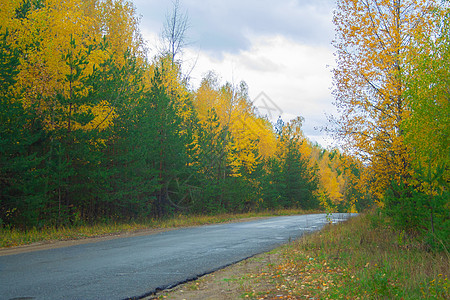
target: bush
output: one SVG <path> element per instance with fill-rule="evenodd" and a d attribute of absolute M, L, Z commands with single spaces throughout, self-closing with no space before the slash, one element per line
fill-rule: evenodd
<path fill-rule="evenodd" d="M 385 206 L 384 211 L 391 219 L 393 225 L 397 228 L 412 233 L 420 234 L 426 243 L 434 249 L 448 251 L 450 243 L 450 216 L 449 203 L 450 195 L 447 189 L 441 189 L 441 191 L 428 194 L 416 188 L 402 184 L 393 184 L 391 189 L 388 190 L 385 196 Z"/>

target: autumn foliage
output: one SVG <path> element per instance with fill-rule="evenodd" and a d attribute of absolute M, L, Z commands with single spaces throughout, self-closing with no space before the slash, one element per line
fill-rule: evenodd
<path fill-rule="evenodd" d="M 327 208 L 345 210 L 356 209 L 356 197 L 348 187 L 360 166 L 355 162 L 352 169 L 343 165 L 344 157 L 338 151 L 330 152 L 314 145 L 304 136 L 300 117 L 285 124 L 281 121 L 274 127 L 267 118 L 259 115 L 248 95 L 248 87 L 243 81 L 238 85 L 222 83 L 214 73 L 207 74 L 199 87 L 193 91 L 182 72 L 181 63 L 168 53 L 149 58 L 139 30 L 135 9 L 130 1 L 123 0 L 11 0 L 1 5 L 0 16 L 0 225 L 20 228 L 74 225 L 91 222 L 155 218 L 162 218 L 179 213 L 202 213 L 239 212 L 293 207 L 307 209 Z M 353 203 L 345 200 L 351 194 Z"/>
<path fill-rule="evenodd" d="M 449 193 L 449 115 L 448 49 L 449 12 L 448 1 L 403 0 L 389 1 L 359 0 L 338 0 L 334 19 L 336 30 L 336 41 L 337 66 L 334 70 L 335 97 L 340 116 L 333 120 L 335 136 L 342 141 L 346 151 L 359 157 L 365 166 L 358 181 L 361 188 L 365 187 L 367 192 L 401 228 L 416 232 L 425 232 L 433 243 L 447 247 L 450 220 Z"/>

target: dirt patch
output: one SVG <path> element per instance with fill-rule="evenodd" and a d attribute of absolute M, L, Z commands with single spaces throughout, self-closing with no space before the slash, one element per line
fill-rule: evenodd
<path fill-rule="evenodd" d="M 280 262 L 281 256 L 277 250 L 264 253 L 204 276 L 194 281 L 177 286 L 172 289 L 159 292 L 155 295 L 144 298 L 145 300 L 156 299 L 171 299 L 178 300 L 185 299 L 208 300 L 219 300 L 238 299 L 242 298 L 257 291 L 269 291 L 275 283 L 262 280 L 255 275 L 269 272 L 272 266 Z"/>

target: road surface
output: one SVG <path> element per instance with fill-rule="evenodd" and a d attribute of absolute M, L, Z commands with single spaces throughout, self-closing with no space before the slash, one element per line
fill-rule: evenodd
<path fill-rule="evenodd" d="M 298 238 L 307 232 L 321 229 L 327 223 L 326 214 L 277 217 L 248 222 L 213 225 L 180 229 L 152 235 L 123 238 L 62 248 L 10 255 L 0 257 L 0 299 L 22 299 L 135 299 L 198 277 L 257 254 L 268 251 L 282 244 Z M 337 222 L 348 218 L 350 214 L 335 214 L 331 217 Z"/>

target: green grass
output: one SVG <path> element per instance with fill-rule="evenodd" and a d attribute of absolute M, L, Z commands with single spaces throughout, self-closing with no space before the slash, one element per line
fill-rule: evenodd
<path fill-rule="evenodd" d="M 449 252 L 434 253 L 416 237 L 412 237 L 393 229 L 386 220 L 374 213 L 356 217 L 344 223 L 328 226 L 320 232 L 308 236 L 281 249 L 282 257 L 282 262 L 271 267 L 270 272 L 262 277 L 271 286 L 270 290 L 247 293 L 245 298 L 314 299 L 450 299 L 448 276 L 450 275 Z M 261 297 L 251 296 L 256 294 L 268 296 Z"/>
<path fill-rule="evenodd" d="M 274 211 L 239 214 L 229 214 L 194 216 L 196 215 L 182 215 L 162 220 L 153 219 L 140 222 L 117 223 L 113 222 L 105 223 L 101 223 L 94 225 L 83 225 L 71 227 L 55 227 L 39 229 L 34 228 L 27 230 L 21 230 L 5 228 L 0 228 L 0 247 L 11 247 L 29 244 L 37 242 L 64 240 L 84 239 L 86 238 L 117 234 L 127 232 L 132 232 L 147 229 L 178 228 L 179 227 L 194 226 L 228 222 L 253 217 L 262 217 L 288 215 L 299 214 L 312 213 L 311 211 L 293 210 L 279 210 Z"/>

